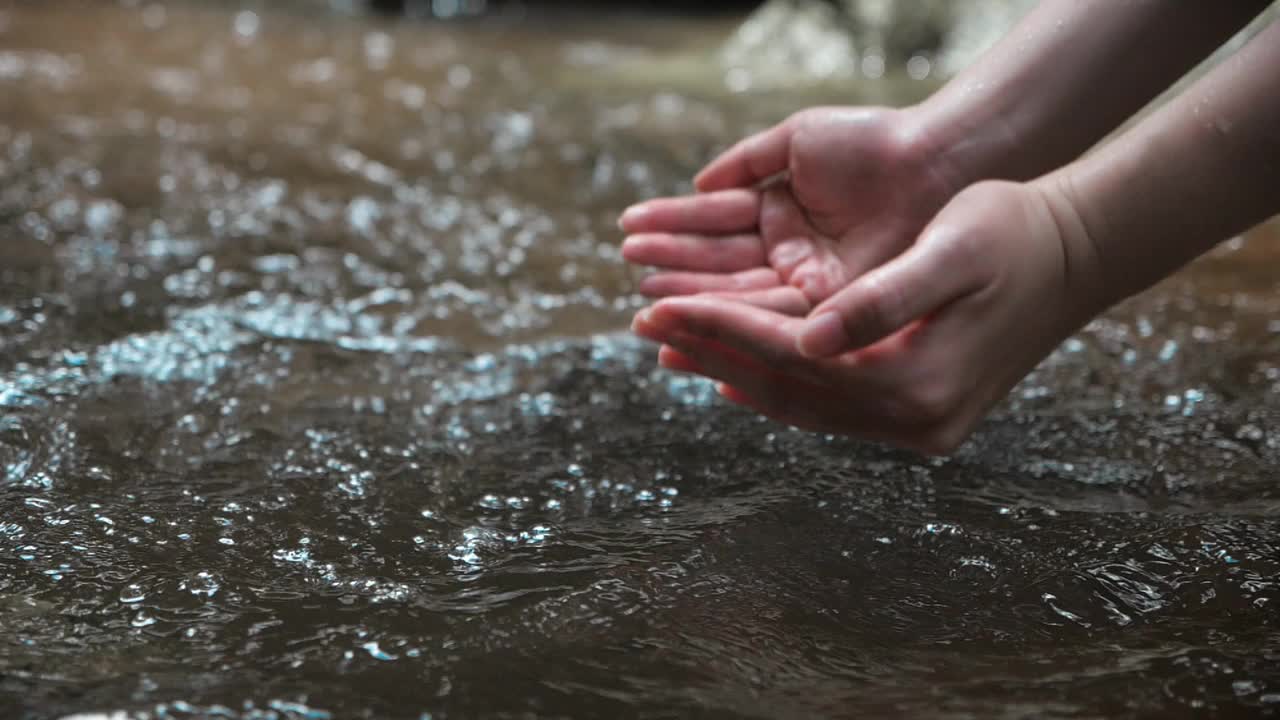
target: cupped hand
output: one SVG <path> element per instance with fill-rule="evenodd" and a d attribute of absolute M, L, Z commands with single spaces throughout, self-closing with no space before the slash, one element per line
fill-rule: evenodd
<path fill-rule="evenodd" d="M 719 380 L 723 396 L 771 418 L 806 429 L 858 436 L 937 455 L 957 448 L 995 403 L 1056 346 L 1105 305 L 1091 244 L 1067 197 L 1052 185 L 987 182 L 976 185 L 955 196 L 906 253 L 856 279 L 805 317 L 794 317 L 750 304 L 706 295 L 665 299 L 637 315 L 633 327 L 638 334 L 663 344 L 659 362 L 669 368 L 701 374 Z"/>
<path fill-rule="evenodd" d="M 760 304 L 781 303 L 800 312 L 824 300 L 861 275 L 903 252 L 957 188 L 910 110 L 870 108 L 818 108 L 800 112 L 779 125 L 738 143 L 710 164 L 696 179 L 699 195 L 651 200 L 625 212 L 620 223 L 628 235 L 622 251 L 627 261 L 660 269 L 641 283 L 640 291 L 653 297 L 715 292 L 747 292 L 746 300 Z"/>

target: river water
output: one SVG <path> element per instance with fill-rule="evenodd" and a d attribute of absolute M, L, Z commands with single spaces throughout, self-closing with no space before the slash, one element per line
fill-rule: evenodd
<path fill-rule="evenodd" d="M 690 173 L 726 142 L 815 101 L 909 102 L 931 89 L 927 80 L 752 92 L 709 60 L 732 24 L 724 19 L 538 20 L 438 25 L 338 13 L 298 0 L 235 10 L 218 3 L 0 2 L 0 716 L 7 718 L 1062 717 L 1262 716 L 1280 712 L 1280 231 L 1268 227 L 1232 242 L 1180 275 L 1095 322 L 1046 361 L 954 459 L 936 460 L 778 427 L 721 404 L 706 383 L 654 369 L 655 350 L 627 336 L 634 278 L 619 260 L 616 213 L 635 199 L 686 190 Z"/>

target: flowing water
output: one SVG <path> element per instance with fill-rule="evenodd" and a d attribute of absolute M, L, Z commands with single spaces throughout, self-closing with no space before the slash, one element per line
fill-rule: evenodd
<path fill-rule="evenodd" d="M 723 19 L 527 19 L 442 25 L 336 13 L 299 0 L 232 10 L 226 3 L 0 2 L 0 718 L 1063 717 L 1261 716 L 1280 713 L 1280 231 L 1258 230 L 1093 324 L 1044 363 L 957 457 L 944 461 L 788 430 L 722 405 L 704 382 L 654 370 L 654 350 L 627 336 L 634 277 L 620 262 L 614 217 L 634 199 L 686 190 L 688 176 L 722 144 L 815 100 L 910 102 L 930 87 L 905 81 L 751 94 L 707 60 L 732 25 Z"/>

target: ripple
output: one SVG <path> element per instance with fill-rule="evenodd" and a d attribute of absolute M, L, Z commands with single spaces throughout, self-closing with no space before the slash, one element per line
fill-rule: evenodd
<path fill-rule="evenodd" d="M 640 300 L 618 252 L 615 213 L 638 197 L 677 193 L 716 147 L 823 97 L 799 87 L 746 97 L 723 89 L 723 67 L 666 66 L 648 34 L 704 54 L 721 21 L 645 21 L 615 42 L 615 28 L 492 28 L 331 17 L 326 4 L 287 0 L 250 9 L 180 3 L 30 4 L 0 11 L 0 32 L 23 41 L 0 53 L 0 90 L 15 109 L 0 121 L 0 468 L 0 636 L 10 641 L 0 665 L 0 701 L 41 717 L 170 718 L 797 716 L 931 717 L 941 711 L 980 717 L 1009 711 L 1070 716 L 1258 714 L 1280 693 L 1270 616 L 1280 600 L 1276 309 L 1271 236 L 1240 240 L 1087 327 L 1045 362 L 955 459 L 927 461 L 878 446 L 790 431 L 723 404 L 708 381 L 654 369 L 654 349 L 623 331 Z M 880 85 L 874 101 L 908 103 Z M 857 102 L 861 86 L 841 89 L 840 102 Z"/>

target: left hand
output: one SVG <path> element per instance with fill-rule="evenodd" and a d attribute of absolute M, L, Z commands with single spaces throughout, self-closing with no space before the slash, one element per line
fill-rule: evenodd
<path fill-rule="evenodd" d="M 856 278 L 904 251 L 957 189 L 955 169 L 933 148 L 917 109 L 823 107 L 802 111 L 776 126 L 739 143 L 712 162 L 697 178 L 698 195 L 652 200 L 633 207 L 622 216 L 621 225 L 628 234 L 622 252 L 627 261 L 660 269 L 640 284 L 641 293 L 658 297 L 712 292 L 737 293 L 740 299 L 776 310 L 802 314 Z"/>

